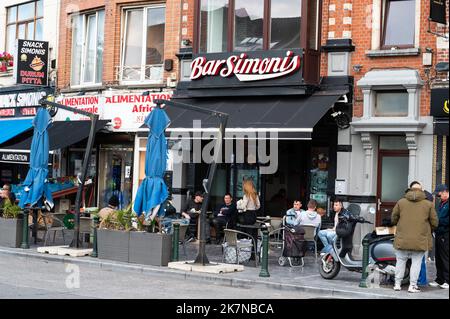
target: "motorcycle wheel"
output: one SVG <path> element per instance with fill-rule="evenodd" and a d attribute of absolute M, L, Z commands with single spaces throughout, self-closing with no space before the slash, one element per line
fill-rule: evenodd
<path fill-rule="evenodd" d="M 319 262 L 319 272 L 321 276 L 325 279 L 332 279 L 337 276 L 340 270 L 340 263 L 333 258 L 331 254 L 327 254 L 323 256 L 322 257 Z"/>

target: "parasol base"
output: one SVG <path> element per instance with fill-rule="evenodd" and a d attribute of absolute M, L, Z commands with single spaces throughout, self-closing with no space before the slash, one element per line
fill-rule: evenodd
<path fill-rule="evenodd" d="M 179 262 L 170 262 L 168 265 L 169 268 L 191 272 L 197 272 L 217 274 L 225 273 L 229 273 L 241 271 L 244 271 L 244 265 L 231 264 L 215 263 L 210 263 L 206 265 L 199 264 L 192 261 L 181 261 Z"/>
<path fill-rule="evenodd" d="M 71 248 L 68 246 L 44 246 L 46 247 L 41 247 L 37 248 L 37 252 L 41 253 L 45 253 L 53 255 L 65 256 L 78 257 L 88 256 L 92 254 L 93 249 Z"/>

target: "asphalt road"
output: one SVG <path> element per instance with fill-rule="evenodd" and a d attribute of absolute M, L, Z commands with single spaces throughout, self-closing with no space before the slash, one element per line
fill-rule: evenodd
<path fill-rule="evenodd" d="M 5 299 L 25 298 L 38 299 L 57 298 L 55 299 L 104 298 L 113 299 L 117 298 L 132 299 L 223 299 L 293 299 L 326 298 L 328 296 L 296 291 L 249 287 L 236 287 L 221 285 L 213 282 L 176 278 L 169 274 L 155 273 L 141 273 L 126 271 L 113 271 L 85 265 L 68 264 L 3 254 L 0 257 L 0 298 Z"/>

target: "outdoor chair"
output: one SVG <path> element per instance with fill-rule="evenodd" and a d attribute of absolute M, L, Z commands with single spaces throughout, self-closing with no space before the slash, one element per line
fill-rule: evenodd
<path fill-rule="evenodd" d="M 49 213 L 41 212 L 40 217 L 43 224 L 43 228 L 39 228 L 45 232 L 43 237 L 44 241 L 44 246 L 47 246 L 48 239 L 53 231 L 53 243 L 55 243 L 56 235 L 57 231 L 61 231 L 62 236 L 63 240 L 63 244 L 65 244 L 65 236 L 64 231 L 67 229 L 64 224 L 63 219 L 66 213 Z M 39 220 L 38 223 L 39 225 Z"/>
<path fill-rule="evenodd" d="M 229 229 L 224 229 L 224 236 L 225 240 L 224 243 L 227 243 L 228 247 L 232 247 L 235 248 L 236 254 L 236 261 L 239 265 L 239 252 L 242 250 L 246 250 L 250 247 L 255 259 L 255 268 L 258 264 L 257 258 L 258 260 L 257 248 L 255 238 L 249 234 L 241 231 Z M 238 240 L 238 235 L 250 239 L 252 244 L 243 243 Z M 223 262 L 225 258 L 225 249 L 224 251 L 222 261 Z"/>
<path fill-rule="evenodd" d="M 312 225 L 301 225 L 305 232 L 304 236 L 304 240 L 307 242 L 314 242 L 314 246 L 315 258 L 317 261 L 317 244 L 316 227 Z"/>

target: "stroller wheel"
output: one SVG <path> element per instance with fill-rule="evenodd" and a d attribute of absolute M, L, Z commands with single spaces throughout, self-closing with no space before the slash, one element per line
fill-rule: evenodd
<path fill-rule="evenodd" d="M 292 257 L 287 259 L 289 259 L 290 266 L 293 267 L 302 267 L 304 264 L 303 258 L 301 257 Z"/>
<path fill-rule="evenodd" d="M 278 258 L 278 262 L 280 266 L 285 266 L 286 264 L 286 257 L 282 257 L 282 256 Z"/>

